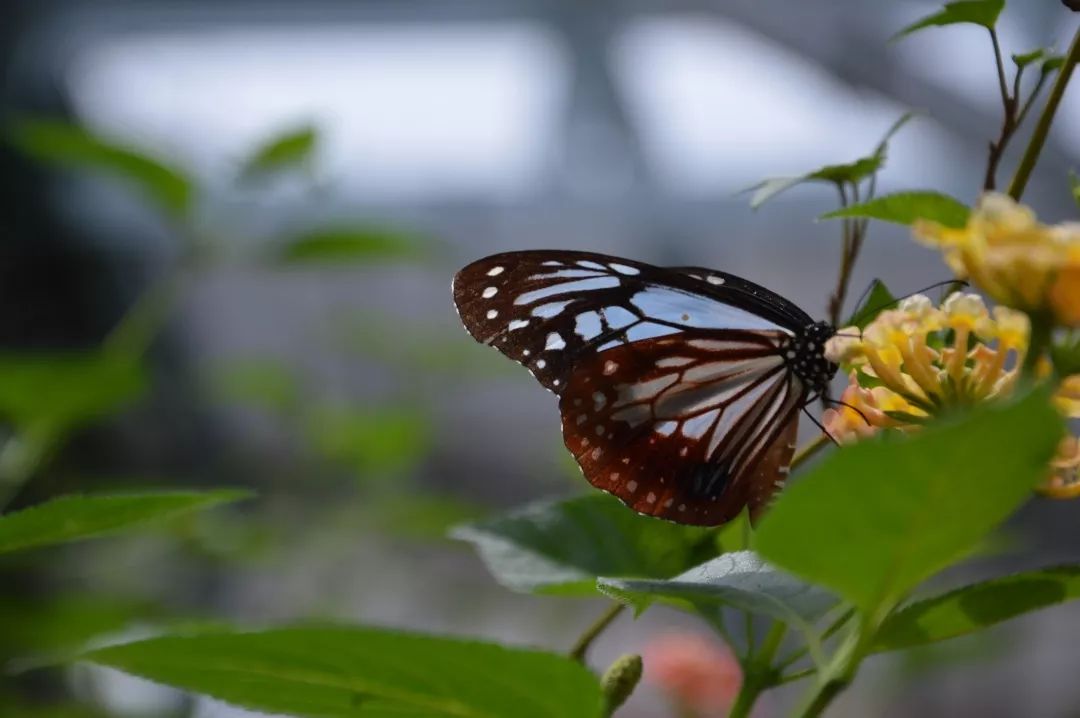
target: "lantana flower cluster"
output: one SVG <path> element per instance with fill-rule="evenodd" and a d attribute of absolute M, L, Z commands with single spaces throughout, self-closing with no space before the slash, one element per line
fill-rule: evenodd
<path fill-rule="evenodd" d="M 1009 395 L 1014 389 L 1029 345 L 1030 323 L 1027 314 L 1001 305 L 989 311 L 980 296 L 972 293 L 953 293 L 938 308 L 924 295 L 915 295 L 902 301 L 896 309 L 883 311 L 861 331 L 856 327 L 843 328 L 827 343 L 826 355 L 848 372 L 849 382 L 840 399 L 842 404 L 825 412 L 824 426 L 835 439 L 845 444 L 887 429 L 913 432 L 934 417 L 946 411 Z M 1074 435 L 1063 441 L 1043 491 L 1054 497 L 1080 496 L 1080 443 Z M 1055 399 L 1063 414 L 1080 418 L 1080 374 L 1065 378 Z"/>
<path fill-rule="evenodd" d="M 1045 319 L 1058 327 L 1080 327 L 1080 222 L 1046 225 L 1039 223 L 1033 211 L 1004 194 L 988 193 L 982 197 L 963 228 L 950 228 L 935 222 L 920 220 L 912 226 L 917 240 L 941 250 L 946 262 L 959 278 L 968 279 L 996 302 Z"/>

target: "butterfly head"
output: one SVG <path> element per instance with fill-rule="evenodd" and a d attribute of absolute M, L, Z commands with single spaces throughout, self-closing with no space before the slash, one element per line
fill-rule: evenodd
<path fill-rule="evenodd" d="M 825 344 L 836 332 L 833 326 L 823 321 L 808 325 L 794 337 L 786 354 L 787 360 L 792 370 L 814 393 L 825 394 L 829 383 L 840 368 L 829 360 L 825 356 Z"/>

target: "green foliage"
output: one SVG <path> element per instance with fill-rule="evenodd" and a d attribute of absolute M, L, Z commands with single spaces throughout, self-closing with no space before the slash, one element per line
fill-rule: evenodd
<path fill-rule="evenodd" d="M 121 630 L 132 622 L 152 614 L 152 608 L 143 602 L 120 596 L 88 595 L 82 592 L 73 593 L 53 598 L 0 596 L 0 634 L 5 638 L 0 654 L 0 660 L 12 668 L 11 658 L 31 656 L 53 655 L 76 648 L 93 637 Z"/>
<path fill-rule="evenodd" d="M 581 497 L 537 504 L 504 516 L 456 528 L 451 537 L 472 543 L 499 584 L 516 591 L 572 595 L 594 595 L 599 576 L 665 578 L 676 575 L 715 554 L 710 532 L 705 529 L 677 525 L 636 514 L 610 495 L 594 493 Z"/>
<path fill-rule="evenodd" d="M 241 165 L 240 176 L 245 179 L 252 179 L 301 166 L 308 162 L 317 146 L 318 140 L 317 130 L 311 125 L 297 128 L 293 128 L 271 138 L 257 148 Z"/>
<path fill-rule="evenodd" d="M 725 553 L 748 550 L 752 539 L 753 529 L 748 508 L 744 508 L 738 515 L 720 527 L 715 533 L 715 543 L 718 553 Z"/>
<path fill-rule="evenodd" d="M 836 597 L 825 590 L 802 581 L 765 563 L 752 550 L 722 554 L 669 580 L 600 578 L 597 585 L 604 593 L 633 607 L 640 613 L 657 599 L 699 609 L 726 606 L 771 617 L 793 625 L 806 625 L 815 621 L 838 602 Z"/>
<path fill-rule="evenodd" d="M 302 233 L 284 243 L 279 252 L 278 259 L 286 263 L 338 264 L 347 262 L 368 263 L 384 261 L 415 260 L 424 257 L 429 251 L 425 241 L 419 236 L 386 227 L 357 225 L 323 227 Z"/>
<path fill-rule="evenodd" d="M 1012 54 L 1011 57 L 1015 65 L 1019 68 L 1025 67 L 1036 61 L 1043 59 L 1047 51 L 1043 47 L 1029 52 L 1018 54 Z"/>
<path fill-rule="evenodd" d="M 15 145 L 28 154 L 42 161 L 75 168 L 107 172 L 128 181 L 140 189 L 166 213 L 175 217 L 183 217 L 189 210 L 193 193 L 193 183 L 181 170 L 130 148 L 96 135 L 84 128 L 61 121 L 44 119 L 25 119 L 10 126 L 8 136 Z"/>
<path fill-rule="evenodd" d="M 486 512 L 482 507 L 452 496 L 435 494 L 405 488 L 403 491 L 391 494 L 377 494 L 365 498 L 365 525 L 383 532 L 388 535 L 404 538 L 433 540 L 446 538 L 448 533 L 453 527 L 466 522 L 479 520 Z"/>
<path fill-rule="evenodd" d="M 1075 172 L 1070 172 L 1069 176 L 1070 190 L 1073 198 L 1079 209 L 1080 207 L 1080 176 Z"/>
<path fill-rule="evenodd" d="M 135 529 L 248 497 L 246 492 L 231 490 L 198 492 L 155 492 L 107 495 L 60 497 L 30 508 L 0 516 L 0 553 L 5 553 L 93 538 Z"/>
<path fill-rule="evenodd" d="M 405 407 L 382 407 L 376 410 L 362 411 L 332 408 L 317 409 L 306 421 L 305 432 L 315 451 L 327 459 L 344 464 L 361 474 L 399 472 L 413 467 L 424 456 L 431 441 L 430 418 L 422 411 Z"/>
<path fill-rule="evenodd" d="M 886 651 L 909 648 L 963 636 L 1030 612 L 1080 598 L 1080 566 L 1061 566 L 1022 573 L 972 584 L 939 596 L 916 602 L 895 613 L 885 622 L 876 636 L 875 650 Z"/>
<path fill-rule="evenodd" d="M 1029 497 L 1031 490 L 1043 477 L 1062 430 L 1061 418 L 1049 404 L 1046 391 L 1039 391 L 1011 404 L 982 409 L 961 420 L 931 427 L 910 439 L 887 436 L 855 445 L 830 456 L 787 490 L 763 520 L 756 535 L 756 549 L 767 560 L 802 577 L 835 590 L 872 617 L 888 609 L 922 581 L 967 553 L 992 529 Z"/>
<path fill-rule="evenodd" d="M 910 191 L 886 195 L 861 203 L 838 209 L 821 215 L 821 219 L 846 218 L 868 218 L 909 225 L 920 219 L 931 220 L 949 227 L 962 227 L 966 225 L 970 211 L 966 205 L 947 195 L 932 191 Z"/>
<path fill-rule="evenodd" d="M 302 716 L 380 718 L 491 718 L 510 716 L 525 718 L 599 718 L 604 704 L 597 678 L 575 661 L 551 654 L 471 641 L 425 636 L 398 631 L 342 626 L 284 628 L 250 633 L 235 632 L 184 637 L 163 637 L 91 651 L 85 659 L 175 687 L 202 693 L 249 709 Z"/>
<path fill-rule="evenodd" d="M 244 403 L 280 415 L 288 414 L 297 408 L 300 398 L 300 390 L 294 377 L 290 371 L 279 363 L 265 360 L 251 360 L 232 363 L 216 377 L 216 386 L 224 398 Z"/>
<path fill-rule="evenodd" d="M 800 176 L 767 179 L 747 189 L 753 193 L 750 200 L 750 206 L 755 210 L 770 199 L 795 186 L 810 182 L 824 182 L 840 185 L 847 183 L 856 184 L 874 175 L 883 166 L 887 156 L 888 143 L 895 134 L 918 113 L 908 112 L 901 116 L 887 131 L 872 154 L 845 164 L 828 165 Z"/>
<path fill-rule="evenodd" d="M 1067 376 L 1080 373 L 1080 333 L 1075 333 L 1070 337 L 1065 337 L 1051 347 L 1051 355 L 1056 373 L 1060 376 Z"/>
<path fill-rule="evenodd" d="M 974 24 L 989 29 L 993 29 L 1005 5 L 1005 0 L 963 0 L 956 2 L 946 3 L 942 10 L 922 18 L 897 33 L 892 39 L 895 40 L 929 27 L 959 24 Z"/>
<path fill-rule="evenodd" d="M 40 430 L 65 431 L 106 415 L 139 396 L 146 389 L 147 379 L 142 367 L 126 358 L 103 352 L 63 354 L 0 354 L 0 416 L 20 428 Z"/>
<path fill-rule="evenodd" d="M 886 308 L 893 305 L 895 301 L 895 297 L 881 280 L 875 279 L 866 298 L 861 307 L 857 307 L 854 313 L 843 326 L 854 326 L 861 329 L 866 327 L 878 314 Z"/>

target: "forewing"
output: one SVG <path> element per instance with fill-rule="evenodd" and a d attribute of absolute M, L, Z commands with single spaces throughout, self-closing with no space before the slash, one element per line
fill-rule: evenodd
<path fill-rule="evenodd" d="M 470 264 L 458 273 L 453 284 L 454 300 L 464 325 L 473 337 L 526 366 L 543 385 L 560 394 L 579 363 L 594 361 L 596 354 L 632 343 L 683 332 L 705 329 L 789 332 L 796 325 L 784 319 L 769 302 L 757 301 L 745 290 L 745 280 L 736 288 L 727 286 L 727 276 L 719 273 L 702 278 L 633 261 L 591 253 L 551 250 L 538 250 L 495 255 Z"/>
<path fill-rule="evenodd" d="M 571 376 L 560 402 L 565 442 L 591 484 L 611 493 L 638 512 L 693 525 L 717 525 L 734 517 L 747 504 L 754 516 L 764 507 L 786 476 L 794 446 L 798 412 L 805 400 L 805 388 L 784 364 L 783 353 L 787 337 L 782 331 L 692 331 L 621 345 L 582 361 Z"/>

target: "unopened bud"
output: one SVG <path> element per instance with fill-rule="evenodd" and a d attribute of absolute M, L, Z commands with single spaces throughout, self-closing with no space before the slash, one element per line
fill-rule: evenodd
<path fill-rule="evenodd" d="M 601 688 L 606 700 L 608 716 L 610 715 L 629 698 L 641 678 L 643 670 L 643 663 L 640 655 L 632 654 L 625 654 L 614 661 L 601 678 Z"/>

